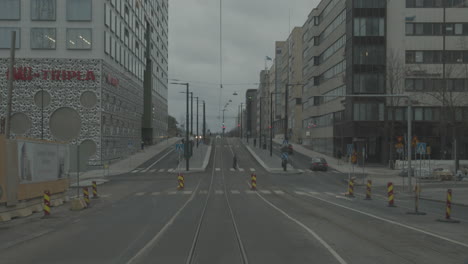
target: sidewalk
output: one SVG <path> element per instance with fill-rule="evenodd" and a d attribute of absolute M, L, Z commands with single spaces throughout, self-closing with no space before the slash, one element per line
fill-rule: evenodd
<path fill-rule="evenodd" d="M 246 147 L 247 149 L 252 155 L 260 164 L 264 169 L 271 173 L 294 174 L 301 173 L 289 164 L 287 166 L 287 171 L 284 171 L 281 165 L 281 157 L 275 154 L 272 156 L 269 155 L 269 152 L 253 146 L 252 140 L 248 143 L 242 140 L 242 142 Z"/>
<path fill-rule="evenodd" d="M 93 178 L 98 178 L 115 175 L 126 173 L 135 169 L 139 167 L 141 164 L 170 147 L 173 147 L 176 142 L 180 140 L 180 138 L 171 138 L 167 140 L 151 146 L 145 147 L 145 149 L 138 152 L 119 161 L 109 165 L 109 168 L 105 170 L 101 169 L 92 170 L 80 173 L 80 181 Z M 73 182 L 76 178 L 76 173 L 74 173 L 69 177 Z"/>

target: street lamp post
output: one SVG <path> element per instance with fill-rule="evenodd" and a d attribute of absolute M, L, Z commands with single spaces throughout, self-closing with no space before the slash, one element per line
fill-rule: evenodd
<path fill-rule="evenodd" d="M 240 136 L 242 140 L 243 138 L 243 103 L 241 103 L 240 108 L 240 129 L 241 127 L 240 132 Z"/>
<path fill-rule="evenodd" d="M 199 133 L 199 97 L 195 97 L 197 101 L 196 110 L 197 110 L 196 113 L 196 135 L 197 149 L 199 145 L 199 137 L 198 139 Z"/>
<path fill-rule="evenodd" d="M 263 116 L 262 109 L 262 100 L 266 98 L 267 99 L 269 98 L 267 97 L 261 97 L 260 96 L 259 101 L 260 106 L 259 113 L 260 111 L 259 116 L 260 114 L 259 119 L 259 147 L 262 148 L 262 114 Z"/>
<path fill-rule="evenodd" d="M 205 144 L 206 140 L 205 142 L 206 139 L 206 123 L 205 108 L 205 100 L 203 100 L 203 139 Z"/>
<path fill-rule="evenodd" d="M 191 121 L 190 126 L 191 124 L 190 133 L 193 137 L 193 92 L 190 92 L 191 96 Z"/>
<path fill-rule="evenodd" d="M 190 160 L 189 153 L 189 148 L 188 150 L 189 142 L 189 97 L 189 83 L 173 83 L 171 84 L 181 85 L 185 85 L 186 87 L 186 135 L 185 142 L 184 151 L 186 162 L 186 171 L 189 171 L 189 158 Z"/>
<path fill-rule="evenodd" d="M 222 117 L 222 133 L 224 139 L 225 131 L 225 112 L 227 109 L 225 108 L 221 111 L 223 112 Z"/>
<path fill-rule="evenodd" d="M 272 156 L 272 151 L 273 131 L 273 95 L 280 94 L 277 92 L 271 92 L 270 95 L 270 156 Z"/>

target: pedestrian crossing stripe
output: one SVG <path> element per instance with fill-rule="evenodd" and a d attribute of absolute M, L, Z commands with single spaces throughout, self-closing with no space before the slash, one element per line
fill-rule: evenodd
<path fill-rule="evenodd" d="M 310 194 L 314 195 L 318 195 L 320 193 L 313 191 L 309 191 Z"/>
<path fill-rule="evenodd" d="M 231 190 L 231 193 L 234 194 L 240 194 L 240 191 L 236 190 Z"/>
<path fill-rule="evenodd" d="M 222 170 L 219 168 L 214 169 L 217 171 L 218 171 Z"/>
<path fill-rule="evenodd" d="M 247 194 L 255 194 L 256 192 L 251 190 L 247 190 L 246 193 Z"/>
<path fill-rule="evenodd" d="M 306 195 L 306 193 L 301 191 L 295 191 L 294 193 L 298 194 L 299 195 Z"/>
<path fill-rule="evenodd" d="M 150 196 L 156 196 L 167 195 L 171 196 L 178 195 L 189 195 L 193 194 L 193 190 L 188 190 L 184 191 L 170 191 L 162 192 L 158 191 L 150 192 L 140 192 L 134 193 L 135 196 L 140 197 L 147 195 Z M 259 193 L 263 194 L 268 195 L 273 193 L 277 195 L 284 195 L 286 191 L 280 190 L 272 190 L 264 189 L 256 191 L 250 190 L 240 190 L 235 189 L 227 191 L 234 195 L 245 194 L 254 194 Z M 326 195 L 341 198 L 342 195 L 337 193 L 329 192 L 305 191 L 307 190 L 301 191 L 297 190 L 293 192 L 298 195 Z M 213 192 L 217 195 L 221 195 L 225 193 L 224 190 L 216 190 Z M 201 190 L 197 193 L 206 195 L 210 191 L 206 190 Z M 107 195 L 102 195 L 102 197 L 108 197 L 112 194 L 105 194 Z"/>
<path fill-rule="evenodd" d="M 304 170 L 300 169 L 297 170 L 302 173 L 304 172 Z"/>
<path fill-rule="evenodd" d="M 253 172 L 257 171 L 253 168 L 250 168 L 251 173 L 252 172 Z"/>
<path fill-rule="evenodd" d="M 172 169 L 168 169 L 168 172 L 172 172 L 174 170 Z"/>
<path fill-rule="evenodd" d="M 335 196 L 335 194 L 330 192 L 323 192 L 326 194 L 331 196 Z"/>
<path fill-rule="evenodd" d="M 208 194 L 208 191 L 206 190 L 202 190 L 198 193 L 203 194 Z"/>
<path fill-rule="evenodd" d="M 164 172 L 164 169 L 160 169 L 159 172 Z"/>
<path fill-rule="evenodd" d="M 150 170 L 151 173 L 153 173 L 157 170 L 155 169 Z"/>
<path fill-rule="evenodd" d="M 152 192 L 151 194 L 152 196 L 156 196 L 162 194 L 159 192 Z"/>
<path fill-rule="evenodd" d="M 144 192 L 139 192 L 134 195 L 138 196 L 142 196 L 146 193 Z"/>
<path fill-rule="evenodd" d="M 172 191 L 167 193 L 170 195 L 174 195 L 178 193 L 176 191 Z"/>
<path fill-rule="evenodd" d="M 132 173 L 136 173 L 140 171 L 138 169 L 131 172 Z"/>
<path fill-rule="evenodd" d="M 273 191 L 275 194 L 282 195 L 285 193 L 283 191 L 279 190 L 275 190 Z"/>
<path fill-rule="evenodd" d="M 241 172 L 244 172 L 244 169 L 243 168 L 239 168 L 240 173 Z"/>
<path fill-rule="evenodd" d="M 216 189 L 215 194 L 222 194 L 225 193 L 221 190 L 217 190 Z"/>
<path fill-rule="evenodd" d="M 234 168 L 230 168 L 230 171 L 235 171 L 235 169 Z"/>
<path fill-rule="evenodd" d="M 192 194 L 192 191 L 183 191 L 183 194 L 188 195 Z"/>

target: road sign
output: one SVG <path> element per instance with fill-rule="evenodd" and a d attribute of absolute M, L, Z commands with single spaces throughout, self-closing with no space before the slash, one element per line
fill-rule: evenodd
<path fill-rule="evenodd" d="M 133 142 L 132 141 L 128 141 L 128 145 L 127 145 L 129 149 L 133 148 Z"/>
<path fill-rule="evenodd" d="M 289 144 L 288 141 L 289 140 L 283 140 L 283 145 L 285 145 Z"/>
<path fill-rule="evenodd" d="M 354 147 L 353 144 L 347 144 L 347 155 L 350 156 L 353 154 Z"/>
<path fill-rule="evenodd" d="M 288 158 L 288 153 L 287 152 L 283 152 L 281 155 L 281 157 L 283 160 L 287 160 Z"/>
<path fill-rule="evenodd" d="M 422 155 L 426 154 L 427 147 L 426 143 L 420 142 L 418 143 L 417 144 L 416 149 L 416 153 L 419 154 L 424 154 Z"/>

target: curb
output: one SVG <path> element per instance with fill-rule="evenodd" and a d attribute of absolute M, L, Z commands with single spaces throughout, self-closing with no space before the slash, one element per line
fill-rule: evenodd
<path fill-rule="evenodd" d="M 251 150 L 250 146 L 248 146 L 244 144 L 244 145 L 250 153 L 265 170 L 270 173 L 277 174 L 300 174 L 302 173 L 298 171 L 293 168 L 293 171 L 283 171 L 283 169 L 281 168 L 271 168 L 267 166 L 266 165 L 262 159 L 252 150 Z"/>
<path fill-rule="evenodd" d="M 212 146 L 210 145 L 207 150 L 206 154 L 205 155 L 204 161 L 201 168 L 190 168 L 190 170 L 189 171 L 183 170 L 180 171 L 181 173 L 188 174 L 200 172 L 205 172 L 209 162 L 212 150 Z M 172 171 L 171 173 L 176 174 L 179 172 Z"/>
<path fill-rule="evenodd" d="M 436 202 L 444 204 L 446 204 L 446 201 L 434 199 L 430 198 L 420 197 L 421 200 L 432 201 L 432 202 Z M 457 203 L 453 202 L 450 204 L 464 207 L 468 207 L 468 204 L 461 203 Z"/>

